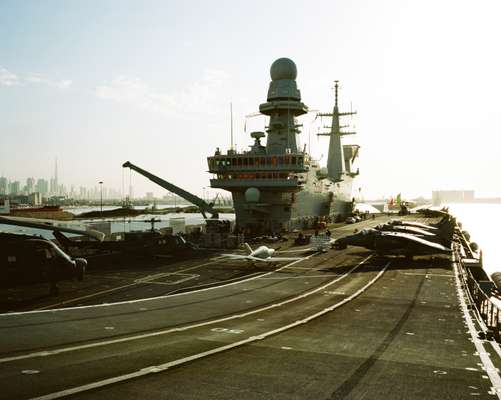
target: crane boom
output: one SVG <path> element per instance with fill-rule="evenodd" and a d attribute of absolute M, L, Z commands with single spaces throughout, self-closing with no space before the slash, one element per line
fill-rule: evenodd
<path fill-rule="evenodd" d="M 213 208 L 213 204 L 205 202 L 204 200 L 193 194 L 188 192 L 181 188 L 151 173 L 127 161 L 121 166 L 124 168 L 129 168 L 135 171 L 144 176 L 153 182 L 164 188 L 169 191 L 181 197 L 191 203 L 199 207 L 200 211 L 205 219 L 207 219 L 206 212 L 211 214 L 211 218 L 218 219 L 218 212 Z"/>

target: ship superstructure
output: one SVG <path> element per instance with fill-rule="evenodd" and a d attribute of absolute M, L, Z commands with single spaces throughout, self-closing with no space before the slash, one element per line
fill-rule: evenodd
<path fill-rule="evenodd" d="M 211 187 L 229 190 L 232 194 L 236 216 L 237 228 L 253 234 L 278 232 L 296 227 L 310 226 L 321 217 L 336 219 L 346 216 L 352 211 L 351 185 L 353 177 L 359 172 L 352 172 L 352 165 L 358 154 L 358 145 L 341 145 L 341 137 L 347 133 L 340 130 L 339 117 L 348 113 L 339 113 L 337 105 L 337 83 L 336 87 L 336 102 L 332 114 L 320 114 L 320 116 L 331 116 L 329 155 L 327 168 L 320 168 L 318 162 L 310 158 L 305 149 L 298 149 L 298 136 L 300 132 L 297 117 L 305 114 L 309 111 L 307 106 L 301 102 L 301 95 L 296 83 L 297 69 L 293 61 L 287 58 L 280 58 L 273 63 L 270 70 L 271 79 L 266 102 L 259 106 L 260 113 L 269 117 L 269 122 L 266 132 L 252 132 L 251 137 L 255 140 L 249 151 L 239 152 L 231 148 L 223 155 L 218 148 L 213 156 L 208 157 L 209 172 L 215 175 L 210 181 Z M 260 143 L 266 136 L 266 145 Z"/>
<path fill-rule="evenodd" d="M 340 112 L 338 106 L 338 98 L 339 82 L 335 80 L 335 103 L 332 113 L 319 113 L 318 116 L 331 118 L 331 125 L 323 127 L 329 129 L 329 132 L 323 133 L 319 133 L 318 136 L 330 136 L 327 166 L 328 177 L 335 182 L 339 182 L 346 181 L 348 177 L 352 178 L 358 175 L 358 171 L 353 173 L 353 162 L 358 157 L 359 145 L 342 145 L 341 140 L 341 136 L 352 135 L 357 132 L 351 131 L 345 131 L 341 130 L 349 125 L 341 125 L 340 121 L 340 117 L 347 116 L 351 116 L 356 114 L 356 112 Z"/>

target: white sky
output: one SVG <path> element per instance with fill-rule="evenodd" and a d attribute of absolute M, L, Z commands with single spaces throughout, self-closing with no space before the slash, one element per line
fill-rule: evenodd
<path fill-rule="evenodd" d="M 341 107 L 349 110 L 351 102 L 359 114 L 353 119 L 358 135 L 346 139 L 362 145 L 359 162 L 361 174 L 356 184 L 367 198 L 396 195 L 400 191 L 404 197 L 431 196 L 431 189 L 475 189 L 480 196 L 501 196 L 499 174 L 501 170 L 499 94 L 501 90 L 500 1 L 304 1 L 245 2 L 227 1 L 197 2 L 153 1 L 2 1 L 0 5 L 0 174 L 24 181 L 29 176 L 50 178 L 55 156 L 59 161 L 60 181 L 66 184 L 93 186 L 100 180 L 120 190 L 122 183 L 122 162 L 129 160 L 199 195 L 210 184 L 205 160 L 216 148 L 229 146 L 229 101 L 233 102 L 236 141 L 240 149 L 252 143 L 243 133 L 244 115 L 257 111 L 258 105 L 266 100 L 270 65 L 278 57 L 290 57 L 298 66 L 298 84 L 304 101 L 311 109 L 330 110 L 333 102 L 332 81 L 341 80 Z M 312 153 L 325 163 L 328 141 L 315 138 L 316 129 L 305 117 L 302 142 L 307 143 L 310 128 Z M 136 195 L 150 190 L 160 195 L 164 191 L 137 175 L 132 178 Z M 263 118 L 255 118 L 247 130 L 262 129 Z"/>

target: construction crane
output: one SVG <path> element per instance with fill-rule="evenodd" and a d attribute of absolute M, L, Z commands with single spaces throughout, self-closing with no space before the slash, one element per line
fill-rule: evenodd
<path fill-rule="evenodd" d="M 219 216 L 218 212 L 214 208 L 214 202 L 208 203 L 194 194 L 190 193 L 175 185 L 135 165 L 128 161 L 121 166 L 124 168 L 129 168 L 135 171 L 167 190 L 181 197 L 187 201 L 197 206 L 206 221 L 207 219 L 206 213 L 210 213 L 212 219 L 218 220 Z"/>

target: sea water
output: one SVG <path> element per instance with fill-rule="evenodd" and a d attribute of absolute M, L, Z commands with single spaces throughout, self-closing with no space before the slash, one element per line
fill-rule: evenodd
<path fill-rule="evenodd" d="M 486 272 L 490 275 L 494 272 L 501 272 L 501 204 L 476 203 L 466 204 L 458 204 L 449 204 L 449 210 L 452 215 L 456 216 L 458 221 L 462 223 L 462 229 L 468 231 L 471 237 L 470 240 L 477 243 L 482 251 L 483 257 L 483 265 Z"/>

